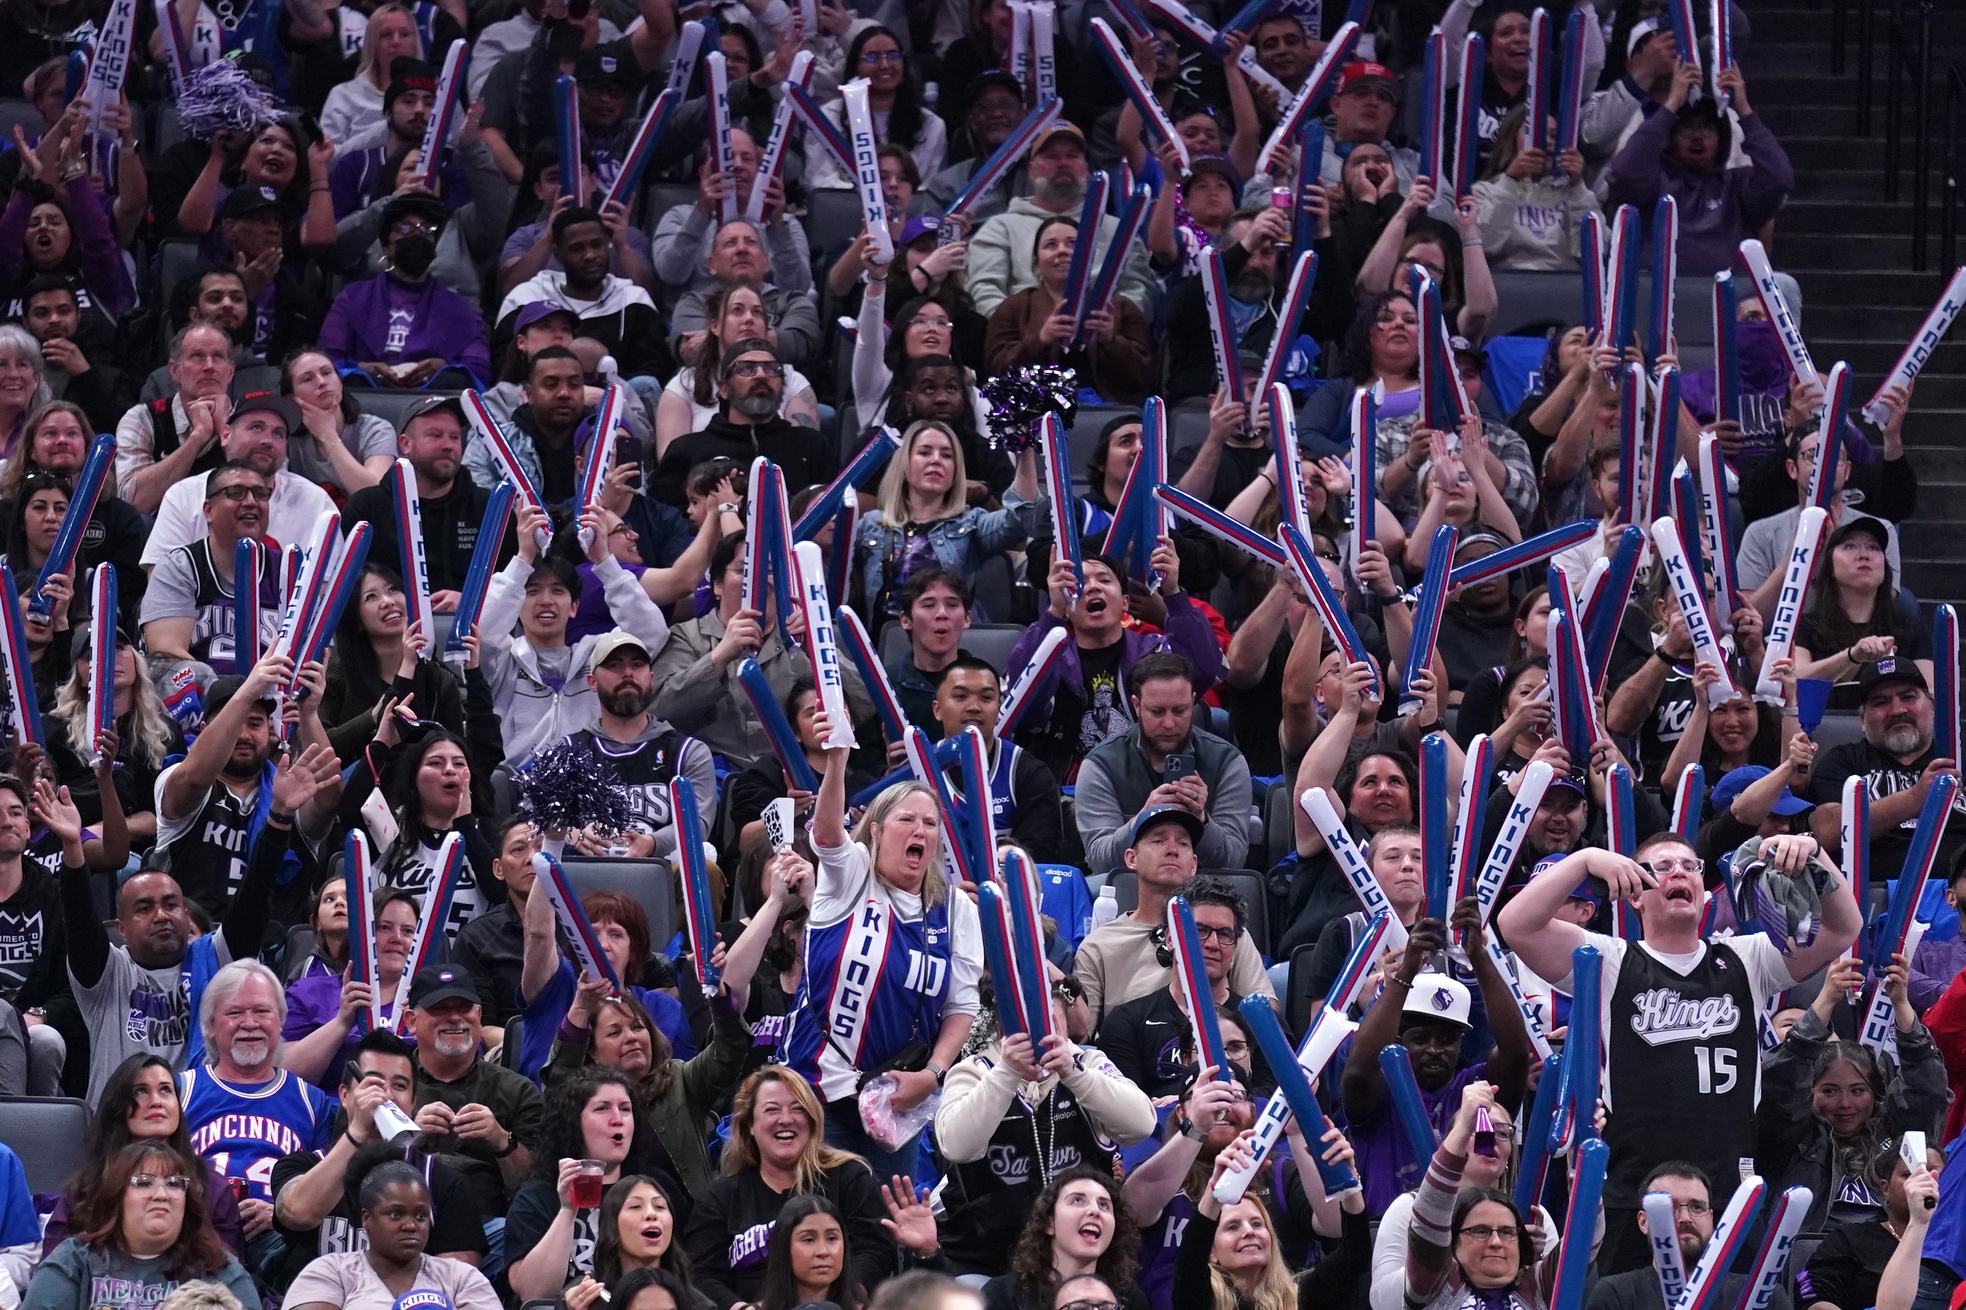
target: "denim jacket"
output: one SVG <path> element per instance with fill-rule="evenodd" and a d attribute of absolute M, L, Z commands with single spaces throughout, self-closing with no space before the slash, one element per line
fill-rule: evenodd
<path fill-rule="evenodd" d="M 926 535 L 939 564 L 973 579 L 987 559 L 1023 544 L 1041 521 L 1047 502 L 1042 496 L 1036 501 L 1023 501 L 1014 487 L 1005 491 L 1002 509 L 991 511 L 970 507 L 957 517 L 933 523 Z M 855 545 L 866 612 L 872 613 L 884 585 L 899 590 L 898 571 L 906 545 L 906 533 L 890 524 L 878 509 L 861 521 Z"/>

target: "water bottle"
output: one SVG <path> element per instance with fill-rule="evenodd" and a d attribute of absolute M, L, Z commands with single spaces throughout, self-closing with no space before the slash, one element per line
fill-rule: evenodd
<path fill-rule="evenodd" d="M 1100 888 L 1092 913 L 1092 925 L 1095 930 L 1099 927 L 1116 919 L 1120 912 L 1115 889 L 1110 883 Z"/>

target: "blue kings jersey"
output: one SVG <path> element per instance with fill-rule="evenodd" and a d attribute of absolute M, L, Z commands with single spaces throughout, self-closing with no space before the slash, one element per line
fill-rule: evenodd
<path fill-rule="evenodd" d="M 809 1080 L 829 1102 L 855 1093 L 860 1071 L 877 1067 L 915 1039 L 932 1044 L 939 1029 L 951 973 L 950 903 L 956 891 L 916 920 L 900 917 L 889 889 L 871 874 L 866 847 L 853 842 L 841 851 L 821 851 L 821 890 L 805 935 L 806 968 L 779 1051 L 779 1058 Z M 838 886 L 843 871 L 849 887 Z"/>
<path fill-rule="evenodd" d="M 179 1094 L 192 1148 L 222 1175 L 247 1181 L 250 1199 L 272 1202 L 270 1183 L 274 1164 L 284 1155 L 303 1150 L 324 1150 L 331 1142 L 331 1124 L 339 1107 L 321 1089 L 280 1069 L 268 1083 L 243 1088 L 220 1080 L 209 1066 L 191 1068 L 180 1075 Z"/>

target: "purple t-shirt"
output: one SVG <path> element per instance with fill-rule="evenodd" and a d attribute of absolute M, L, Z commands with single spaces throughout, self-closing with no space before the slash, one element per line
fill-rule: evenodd
<path fill-rule="evenodd" d="M 283 1041 L 292 1042 L 308 1036 L 336 1017 L 339 1007 L 340 978 L 324 969 L 311 969 L 287 988 L 288 1014 L 282 1032 Z M 315 1081 L 316 1085 L 332 1094 L 338 1091 L 347 1060 L 351 1059 L 363 1033 L 352 1033 L 344 1042 L 342 1049 Z M 394 1017 L 393 996 L 385 998 L 381 1013 L 386 1024 Z"/>
<path fill-rule="evenodd" d="M 1392 1101 L 1387 1096 L 1375 1117 L 1353 1121 L 1349 1135 L 1357 1157 L 1356 1169 L 1364 1185 L 1367 1214 L 1377 1220 L 1400 1193 L 1418 1186 L 1425 1164 L 1416 1161 L 1400 1125 Z M 1441 1088 L 1433 1092 L 1420 1088 L 1421 1101 L 1437 1133 L 1444 1135 L 1460 1105 L 1462 1092 L 1467 1084 L 1484 1077 L 1486 1066 L 1485 1062 L 1464 1066 Z"/>

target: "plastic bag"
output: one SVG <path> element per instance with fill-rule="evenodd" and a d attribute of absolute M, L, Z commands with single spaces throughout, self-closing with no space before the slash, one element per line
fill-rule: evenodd
<path fill-rule="evenodd" d="M 916 1139 L 933 1118 L 940 1101 L 941 1091 L 937 1090 L 912 1108 L 897 1111 L 892 1105 L 891 1098 L 898 1085 L 890 1075 L 884 1074 L 867 1082 L 858 1093 L 859 1110 L 864 1130 L 887 1151 L 897 1151 Z"/>

